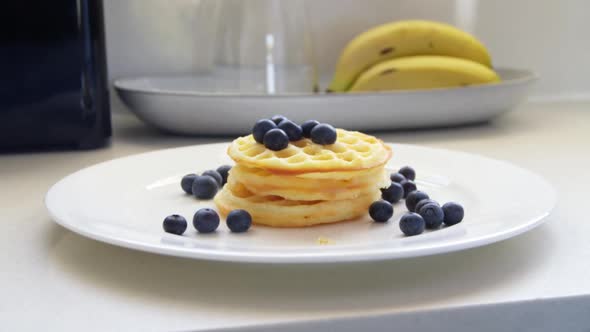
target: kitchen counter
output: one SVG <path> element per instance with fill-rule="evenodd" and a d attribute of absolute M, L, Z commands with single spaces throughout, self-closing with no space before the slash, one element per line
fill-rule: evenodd
<path fill-rule="evenodd" d="M 162 256 L 112 246 L 79 236 L 52 222 L 43 204 L 43 197 L 50 186 L 63 177 L 81 168 L 113 158 L 169 147 L 225 141 L 221 138 L 192 138 L 163 135 L 123 112 L 116 112 L 114 119 L 115 134 L 111 146 L 95 151 L 62 151 L 0 155 L 0 211 L 1 223 L 0 322 L 5 330 L 108 331 L 147 331 L 195 330 L 308 320 L 306 324 L 282 326 L 284 331 L 309 330 L 369 331 L 416 330 L 496 331 L 502 330 L 535 331 L 590 331 L 590 223 L 587 205 L 590 181 L 590 103 L 553 103 L 549 104 L 528 104 L 488 124 L 446 129 L 376 133 L 383 140 L 465 151 L 506 160 L 544 176 L 558 191 L 559 203 L 547 223 L 523 235 L 484 247 L 441 255 L 401 260 L 354 264 L 273 266 L 269 265 L 218 263 Z M 506 192 L 507 199 L 520 192 Z"/>

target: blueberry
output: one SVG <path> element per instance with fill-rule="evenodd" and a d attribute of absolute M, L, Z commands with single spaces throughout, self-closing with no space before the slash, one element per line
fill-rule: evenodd
<path fill-rule="evenodd" d="M 182 190 L 186 192 L 188 194 L 192 194 L 192 186 L 194 181 L 197 176 L 196 174 L 188 174 L 184 176 L 181 181 L 181 186 Z"/>
<path fill-rule="evenodd" d="M 391 184 L 388 188 L 384 189 L 381 189 L 382 194 L 382 198 L 390 203 L 397 203 L 404 195 L 404 190 L 403 188 L 400 184 L 395 182 L 391 182 Z"/>
<path fill-rule="evenodd" d="M 246 210 L 237 209 L 230 212 L 227 217 L 226 220 L 227 225 L 231 232 L 237 233 L 246 232 L 250 227 L 252 223 L 252 217 Z"/>
<path fill-rule="evenodd" d="M 400 220 L 399 225 L 400 229 L 405 235 L 410 236 L 421 234 L 425 228 L 425 222 L 423 218 L 419 214 L 410 212 L 403 215 Z"/>
<path fill-rule="evenodd" d="M 424 219 L 426 228 L 431 229 L 435 229 L 441 226 L 443 222 L 445 214 L 442 209 L 438 204 L 434 203 L 428 203 L 420 207 L 422 208 L 418 212 L 422 217 Z"/>
<path fill-rule="evenodd" d="M 406 199 L 409 194 L 410 193 L 417 190 L 417 186 L 416 185 L 413 181 L 409 180 L 406 180 L 401 182 L 401 184 L 404 189 L 404 199 L 405 197 Z"/>
<path fill-rule="evenodd" d="M 252 130 L 253 137 L 255 141 L 261 144 L 263 144 L 263 140 L 264 136 L 269 130 L 277 128 L 277 126 L 273 121 L 266 119 L 262 119 L 257 121 Z"/>
<path fill-rule="evenodd" d="M 277 125 L 279 125 L 282 121 L 287 120 L 288 120 L 285 116 L 281 115 L 275 115 L 271 117 L 271 121 L 272 121 Z"/>
<path fill-rule="evenodd" d="M 319 122 L 315 120 L 307 120 L 301 125 L 303 134 L 303 137 L 310 138 L 312 129 L 319 124 Z"/>
<path fill-rule="evenodd" d="M 399 183 L 404 182 L 402 181 L 407 180 L 406 177 L 399 173 L 392 173 L 390 176 L 391 181 Z"/>
<path fill-rule="evenodd" d="M 417 203 L 425 199 L 429 199 L 429 196 L 425 193 L 421 191 L 416 190 L 411 192 L 407 195 L 405 203 L 407 208 L 410 212 L 416 212 L 415 208 L 416 208 Z"/>
<path fill-rule="evenodd" d="M 283 130 L 279 129 L 272 129 L 264 135 L 264 140 L 263 140 L 265 147 L 271 150 L 275 151 L 279 151 L 285 149 L 289 144 L 289 139 L 287 135 Z"/>
<path fill-rule="evenodd" d="M 175 214 L 168 216 L 164 219 L 163 224 L 163 228 L 165 232 L 174 234 L 178 235 L 182 235 L 185 231 L 187 227 L 187 222 L 185 218 L 179 215 Z"/>
<path fill-rule="evenodd" d="M 223 177 L 215 170 L 208 170 L 204 172 L 203 172 L 202 176 L 209 176 L 216 180 L 216 181 L 218 184 L 218 186 L 222 186 L 223 184 Z"/>
<path fill-rule="evenodd" d="M 314 143 L 324 145 L 334 144 L 337 138 L 337 134 L 336 129 L 332 126 L 328 124 L 317 124 L 311 131 L 310 135 L 311 139 Z"/>
<path fill-rule="evenodd" d="M 462 206 L 457 203 L 453 202 L 450 202 L 443 204 L 442 209 L 444 213 L 444 223 L 449 226 L 454 225 L 462 221 L 464 217 L 464 210 Z"/>
<path fill-rule="evenodd" d="M 421 208 L 422 207 L 427 204 L 430 203 L 432 203 L 440 206 L 439 203 L 434 200 L 430 199 L 425 199 L 418 202 L 415 207 L 415 212 L 419 212 Z"/>
<path fill-rule="evenodd" d="M 216 180 L 209 176 L 197 176 L 194 181 L 192 188 L 192 192 L 195 197 L 199 199 L 209 199 L 213 198 L 216 194 L 219 188 L 218 184 Z"/>
<path fill-rule="evenodd" d="M 232 166 L 228 165 L 223 165 L 217 168 L 217 172 L 221 175 L 222 179 L 222 185 L 224 185 L 227 181 L 227 180 L 229 173 L 230 169 L 231 171 Z"/>
<path fill-rule="evenodd" d="M 369 213 L 372 219 L 377 222 L 386 222 L 392 217 L 393 213 L 393 206 L 388 202 L 384 200 L 380 200 L 372 203 L 369 208 Z"/>
<path fill-rule="evenodd" d="M 414 169 L 412 167 L 408 166 L 405 166 L 401 168 L 400 169 L 398 172 L 403 175 L 406 179 L 414 181 L 416 177 L 416 173 Z"/>
<path fill-rule="evenodd" d="M 198 209 L 193 218 L 193 225 L 199 233 L 209 233 L 213 232 L 219 227 L 220 219 L 216 211 L 212 209 L 208 208 Z"/>
<path fill-rule="evenodd" d="M 283 121 L 279 123 L 278 128 L 284 131 L 287 135 L 289 139 L 289 141 L 297 141 L 301 139 L 302 137 L 302 129 L 300 126 L 293 122 L 289 120 L 283 120 Z"/>

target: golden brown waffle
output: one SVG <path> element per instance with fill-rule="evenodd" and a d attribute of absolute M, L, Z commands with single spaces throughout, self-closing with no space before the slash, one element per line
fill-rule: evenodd
<path fill-rule="evenodd" d="M 380 189 L 388 186 L 391 182 L 384 168 L 385 163 L 391 158 L 391 149 L 375 137 L 361 133 L 337 129 L 337 141 L 330 145 L 318 145 L 307 139 L 289 143 L 288 147 L 280 151 L 273 151 L 256 142 L 251 135 L 235 139 L 228 149 L 228 154 L 237 163 L 229 173 L 228 182 L 215 198 L 215 202 L 220 212 L 224 215 L 235 209 L 245 209 L 253 216 L 253 223 L 277 227 L 302 227 L 354 219 L 367 214 L 370 204 L 381 197 Z"/>
<path fill-rule="evenodd" d="M 291 200 L 307 201 L 322 200 L 336 200 L 353 199 L 374 192 L 379 188 L 387 187 L 391 182 L 383 167 L 377 167 L 363 171 L 349 172 L 316 173 L 316 177 L 310 173 L 292 175 L 274 174 L 259 168 L 251 168 L 236 164 L 231 171 L 231 175 L 227 181 L 230 188 L 239 184 L 260 196 L 279 196 Z M 335 178 L 327 178 L 328 174 Z"/>
<path fill-rule="evenodd" d="M 291 142 L 287 148 L 280 151 L 271 151 L 255 141 L 251 135 L 239 138 L 233 141 L 228 150 L 229 156 L 239 165 L 266 170 L 273 173 L 294 174 L 317 172 L 355 171 L 369 169 L 384 165 L 391 156 L 391 149 L 380 140 L 372 136 L 357 132 L 337 129 L 337 141 L 330 145 L 319 145 L 306 138 L 295 142 Z"/>
<path fill-rule="evenodd" d="M 368 207 L 374 201 L 380 197 L 380 192 L 377 190 L 354 199 L 327 201 L 303 201 L 287 200 L 278 196 L 259 196 L 249 191 L 239 184 L 234 187 L 227 186 L 215 196 L 215 202 L 221 214 L 225 216 L 233 209 L 245 209 L 251 214 L 255 224 L 277 227 L 303 227 L 354 219 L 367 214 Z"/>

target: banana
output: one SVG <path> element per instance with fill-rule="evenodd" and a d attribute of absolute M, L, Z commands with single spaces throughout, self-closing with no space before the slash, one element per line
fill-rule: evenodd
<path fill-rule="evenodd" d="M 381 62 L 362 73 L 349 90 L 350 92 L 400 90 L 437 88 L 466 86 L 471 85 L 497 82 L 501 80 L 494 71 L 480 63 L 455 57 L 426 55 L 428 56 L 411 56 L 388 60 Z"/>
<path fill-rule="evenodd" d="M 456 57 L 471 60 L 491 68 L 491 61 L 490 56 L 484 45 L 473 36 L 454 27 L 446 24 L 430 21 L 411 20 L 394 22 L 375 27 L 357 36 L 346 46 L 337 64 L 335 74 L 328 90 L 335 92 L 347 91 L 361 73 L 377 63 L 385 60 L 407 56 L 422 55 L 439 55 Z"/>

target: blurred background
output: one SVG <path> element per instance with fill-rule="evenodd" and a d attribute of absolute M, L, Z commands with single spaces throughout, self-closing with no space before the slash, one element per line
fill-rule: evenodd
<path fill-rule="evenodd" d="M 453 125 L 481 122 L 516 108 L 525 100 L 537 102 L 590 100 L 590 67 L 585 63 L 590 47 L 583 33 L 590 30 L 590 2 L 581 0 L 547 1 L 520 0 L 516 1 L 445 0 L 435 1 L 383 0 L 123 0 L 60 0 L 55 3 L 46 2 L 33 13 L 27 3 L 13 2 L 3 10 L 0 61 L 6 80 L 0 90 L 0 147 L 67 145 L 90 148 L 105 145 L 112 133 L 111 111 L 124 114 L 132 108 L 137 117 L 152 126 L 170 132 L 195 135 L 244 134 L 254 119 L 266 117 L 279 111 L 297 121 L 312 118 L 362 130 L 385 130 Z M 441 91 L 412 99 L 405 94 L 380 94 L 378 99 L 365 94 L 358 98 L 332 98 L 322 94 L 307 98 L 295 98 L 296 94 L 340 89 L 329 85 L 341 52 L 348 42 L 363 32 L 381 24 L 414 19 L 445 22 L 475 35 L 489 50 L 495 69 L 505 82 L 485 89 L 453 90 L 445 100 Z M 395 80 L 389 79 L 387 85 L 365 86 L 347 92 L 371 92 L 410 88 L 407 76 L 396 75 L 398 88 L 392 88 Z M 357 111 L 360 107 L 371 111 L 372 116 L 358 121 Z M 418 88 L 433 88 L 436 80 L 427 76 Z M 243 94 L 259 96 L 276 94 L 283 98 L 243 98 Z M 228 116 L 233 119 L 215 127 L 206 125 Z M 341 74 L 355 65 L 349 63 L 335 72 Z M 541 77 L 537 82 L 529 69 Z M 376 75 L 367 80 L 376 85 Z"/>
<path fill-rule="evenodd" d="M 590 52 L 590 43 L 581 43 L 579 36 L 584 31 L 590 31 L 590 2 L 581 0 L 547 1 L 523 0 L 516 1 L 506 0 L 491 1 L 461 0 L 418 1 L 406 0 L 329 0 L 307 1 L 316 61 L 321 72 L 332 72 L 340 52 L 346 43 L 359 33 L 378 24 L 396 20 L 416 18 L 435 20 L 450 23 L 476 35 L 490 50 L 495 66 L 500 66 L 532 69 L 542 78 L 535 86 L 530 98 L 534 101 L 579 100 L 590 99 L 590 66 L 586 65 L 587 56 Z M 178 74 L 195 72 L 208 44 L 200 42 L 208 29 L 203 29 L 203 21 L 211 18 L 204 17 L 199 9 L 208 4 L 203 0 L 174 0 L 172 5 L 170 1 L 154 0 L 105 0 L 105 19 L 107 39 L 107 51 L 110 81 L 122 77 L 147 75 Z M 115 93 L 110 93 L 114 105 L 123 106 Z M 231 20 L 231 14 L 224 19 Z"/>

